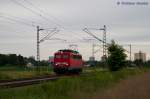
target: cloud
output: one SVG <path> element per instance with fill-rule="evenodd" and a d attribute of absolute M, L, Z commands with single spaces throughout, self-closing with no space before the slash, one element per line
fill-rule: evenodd
<path fill-rule="evenodd" d="M 32 27 L 31 25 L 38 25 L 42 28 L 52 28 L 57 27 L 60 31 L 59 33 L 53 36 L 53 37 L 57 38 L 66 39 L 71 42 L 78 41 L 84 38 L 90 38 L 90 36 L 82 31 L 83 28 L 88 27 L 101 28 L 105 24 L 107 27 L 107 35 L 108 41 L 114 39 L 121 43 L 141 43 L 150 42 L 149 38 L 150 26 L 150 21 L 149 19 L 150 15 L 149 11 L 150 9 L 150 5 L 146 6 L 117 6 L 117 0 L 43 0 L 45 1 L 37 0 L 27 0 L 30 2 L 25 2 L 26 0 L 15 0 L 28 8 L 33 10 L 33 11 L 42 14 L 40 15 L 36 14 L 26 9 L 21 6 L 14 3 L 13 0 L 0 0 L 0 12 L 3 16 L 12 18 L 16 20 L 22 21 L 30 24 L 30 25 L 26 25 L 22 23 L 9 20 L 5 18 L 0 17 L 0 40 L 2 49 L 0 53 L 8 52 L 4 50 L 12 49 L 10 51 L 22 54 L 27 56 L 31 56 L 31 54 L 35 56 L 36 52 L 33 51 L 33 49 L 36 49 L 36 27 Z M 56 50 L 67 47 L 68 43 L 61 42 L 57 41 L 47 41 L 40 45 L 46 48 L 41 47 L 41 57 L 46 58 L 49 52 L 52 56 L 52 53 Z M 82 54 L 86 60 L 90 56 L 91 48 L 91 43 L 87 44 L 86 43 L 79 47 Z M 16 48 L 20 48 L 20 45 L 18 45 L 18 42 L 29 46 L 22 49 L 13 49 L 11 44 Z M 91 30 L 91 32 L 98 36 L 100 38 L 102 38 L 102 31 L 95 31 Z M 40 34 L 47 33 L 46 31 L 41 31 Z M 76 44 L 80 45 L 81 43 L 77 42 Z M 99 59 L 99 56 L 96 57 Z M 86 52 L 85 49 L 83 49 L 86 48 Z M 99 42 L 94 42 L 97 43 Z"/>

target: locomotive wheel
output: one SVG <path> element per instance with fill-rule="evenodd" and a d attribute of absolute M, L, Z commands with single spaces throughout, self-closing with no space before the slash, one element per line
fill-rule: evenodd
<path fill-rule="evenodd" d="M 57 74 L 63 74 L 67 73 L 67 69 L 54 69 L 54 72 Z"/>

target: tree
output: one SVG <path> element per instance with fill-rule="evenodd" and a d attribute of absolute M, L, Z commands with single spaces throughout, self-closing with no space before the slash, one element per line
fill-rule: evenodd
<path fill-rule="evenodd" d="M 22 66 L 26 65 L 26 62 L 24 57 L 19 54 L 17 58 L 18 58 L 18 65 Z"/>
<path fill-rule="evenodd" d="M 8 55 L 0 54 L 0 66 L 2 66 L 8 64 Z"/>
<path fill-rule="evenodd" d="M 40 61 L 39 65 L 42 66 L 48 66 L 49 64 L 49 62 L 45 60 L 41 60 L 43 61 Z"/>
<path fill-rule="evenodd" d="M 150 67 L 150 60 L 149 60 L 145 62 L 144 66 L 146 67 Z"/>
<path fill-rule="evenodd" d="M 27 60 L 28 63 L 33 63 L 31 64 L 36 65 L 37 62 L 36 61 L 34 56 L 30 56 Z"/>
<path fill-rule="evenodd" d="M 108 48 L 108 57 L 107 62 L 108 60 L 108 66 L 111 71 L 116 71 L 120 69 L 124 66 L 125 66 L 125 63 L 127 55 L 124 53 L 125 51 L 122 46 L 119 46 L 118 43 L 117 45 L 113 39 L 111 42 L 111 43 Z"/>

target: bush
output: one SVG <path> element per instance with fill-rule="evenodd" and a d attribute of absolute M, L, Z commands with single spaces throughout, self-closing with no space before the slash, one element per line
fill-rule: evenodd
<path fill-rule="evenodd" d="M 125 66 L 126 60 L 127 55 L 124 53 L 125 51 L 122 47 L 117 44 L 112 40 L 112 41 L 108 48 L 108 55 L 109 55 L 107 60 L 108 62 L 109 69 L 112 71 L 116 71 L 120 69 L 124 66 Z"/>

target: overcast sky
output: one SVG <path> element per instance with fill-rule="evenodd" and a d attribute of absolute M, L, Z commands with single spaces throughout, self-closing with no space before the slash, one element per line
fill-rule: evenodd
<path fill-rule="evenodd" d="M 81 30 L 85 28 L 103 28 L 103 24 L 107 26 L 107 39 L 108 43 L 112 39 L 116 40 L 118 44 L 133 44 L 132 51 L 134 53 L 140 50 L 146 53 L 149 59 L 150 53 L 150 10 L 150 4 L 149 0 L 132 0 L 134 2 L 148 2 L 148 5 L 118 5 L 117 2 L 122 2 L 131 1 L 131 0 L 0 0 L 0 53 L 6 53 L 4 54 L 13 53 L 20 54 L 24 56 L 36 56 L 36 27 L 37 25 L 46 30 L 40 31 L 40 37 L 41 39 L 50 32 L 52 28 L 56 28 L 60 31 L 51 37 L 51 39 L 57 38 L 67 40 L 67 42 L 60 40 L 46 40 L 40 44 L 41 59 L 48 59 L 48 57 L 53 55 L 56 51 L 60 49 L 69 48 L 69 44 L 77 44 L 79 52 L 83 55 L 83 58 L 87 60 L 91 56 L 92 52 L 92 47 L 91 49 L 93 43 L 98 44 L 102 44 L 95 40 L 85 41 L 83 40 L 89 38 L 93 38 Z M 94 34 L 102 40 L 103 31 L 89 30 Z M 102 55 L 102 51 L 95 54 L 97 60 L 100 60 L 100 55 Z M 129 46 L 125 46 L 126 49 L 129 50 Z M 95 48 L 99 50 L 99 47 Z"/>

